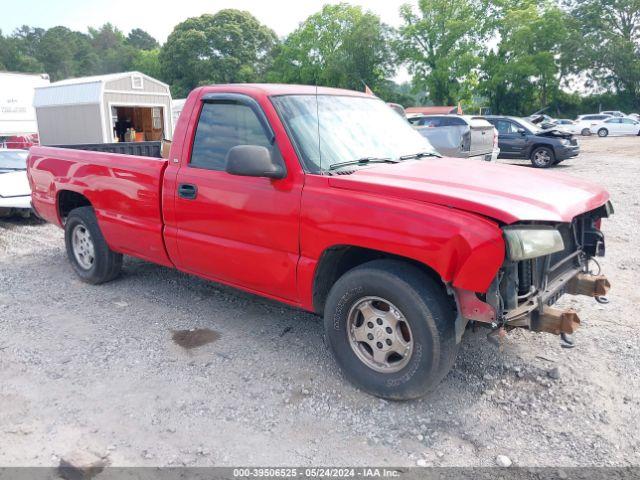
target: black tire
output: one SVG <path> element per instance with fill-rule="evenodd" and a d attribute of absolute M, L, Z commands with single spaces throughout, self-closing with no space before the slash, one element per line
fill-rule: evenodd
<path fill-rule="evenodd" d="M 73 268 L 82 281 L 92 284 L 99 284 L 107 282 L 117 277 L 121 271 L 123 255 L 110 250 L 100 230 L 94 211 L 92 207 L 80 207 L 71 211 L 65 223 L 65 241 L 67 254 Z M 93 248 L 93 259 L 89 266 L 83 266 L 75 251 L 73 236 L 75 230 L 88 232 Z"/>
<path fill-rule="evenodd" d="M 581 131 L 581 135 L 584 136 L 590 136 L 591 134 L 591 133 L 590 129 L 586 128 L 585 128 Z"/>
<path fill-rule="evenodd" d="M 392 400 L 407 400 L 423 396 L 436 387 L 453 366 L 459 346 L 455 338 L 455 306 L 442 287 L 418 268 L 410 264 L 394 260 L 375 260 L 350 270 L 339 279 L 332 288 L 326 302 L 324 319 L 326 340 L 338 364 L 347 378 L 358 387 L 373 395 Z M 401 312 L 409 326 L 413 348 L 403 367 L 396 372 L 381 372 L 375 370 L 357 356 L 348 332 L 348 319 L 353 308 L 366 297 L 378 297 L 390 302 Z"/>
<path fill-rule="evenodd" d="M 600 128 L 597 133 L 599 137 L 603 138 L 608 136 L 609 132 L 606 128 Z"/>
<path fill-rule="evenodd" d="M 546 147 L 536 147 L 531 153 L 530 159 L 533 166 L 537 168 L 548 168 L 556 163 L 556 159 L 555 154 L 552 148 Z"/>

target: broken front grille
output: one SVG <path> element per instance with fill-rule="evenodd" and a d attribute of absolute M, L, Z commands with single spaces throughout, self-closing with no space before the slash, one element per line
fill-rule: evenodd
<path fill-rule="evenodd" d="M 564 243 L 564 249 L 551 255 L 518 262 L 517 267 L 517 291 L 519 302 L 524 301 L 537 292 L 542 291 L 551 283 L 565 273 L 574 270 L 580 266 L 580 249 L 576 239 L 581 238 L 578 231 L 580 222 L 575 220 L 572 224 L 563 224 L 558 227 Z"/>

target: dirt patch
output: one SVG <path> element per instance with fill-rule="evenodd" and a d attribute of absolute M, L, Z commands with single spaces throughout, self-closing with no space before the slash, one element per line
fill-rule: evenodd
<path fill-rule="evenodd" d="M 187 330 L 174 330 L 172 334 L 172 340 L 178 345 L 186 349 L 191 349 L 203 346 L 214 342 L 220 338 L 220 333 L 210 329 L 204 328 L 199 329 Z"/>

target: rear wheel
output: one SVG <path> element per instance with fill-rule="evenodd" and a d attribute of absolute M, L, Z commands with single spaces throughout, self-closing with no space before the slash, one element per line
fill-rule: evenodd
<path fill-rule="evenodd" d="M 548 168 L 554 164 L 556 160 L 554 152 L 551 148 L 545 147 L 537 147 L 532 151 L 531 156 L 531 161 L 534 167 L 539 168 Z"/>
<path fill-rule="evenodd" d="M 387 399 L 402 400 L 420 397 L 432 390 L 449 371 L 454 362 L 458 347 L 455 340 L 454 328 L 455 316 L 454 305 L 441 287 L 427 275 L 415 266 L 394 260 L 375 260 L 350 270 L 339 279 L 330 291 L 325 308 L 325 332 L 328 344 L 346 377 L 357 386 L 371 394 Z"/>
<path fill-rule="evenodd" d="M 598 136 L 603 138 L 608 136 L 609 132 L 606 128 L 602 128 L 598 130 Z"/>
<path fill-rule="evenodd" d="M 122 264 L 122 255 L 111 250 L 106 243 L 98 225 L 93 208 L 89 207 L 80 207 L 71 211 L 65 223 L 65 242 L 68 257 L 77 275 L 84 281 L 91 284 L 100 284 L 114 279 L 120 272 Z"/>

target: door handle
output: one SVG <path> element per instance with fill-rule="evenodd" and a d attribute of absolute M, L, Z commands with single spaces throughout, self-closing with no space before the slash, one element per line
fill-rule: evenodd
<path fill-rule="evenodd" d="M 178 194 L 181 198 L 188 199 L 195 199 L 197 196 L 197 186 L 190 184 L 180 184 L 178 187 Z"/>

